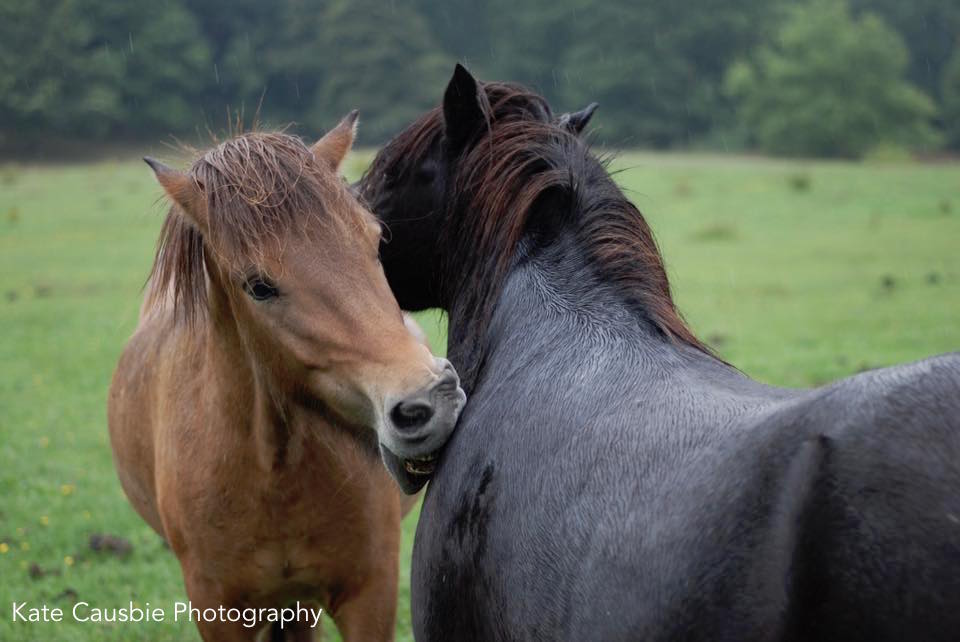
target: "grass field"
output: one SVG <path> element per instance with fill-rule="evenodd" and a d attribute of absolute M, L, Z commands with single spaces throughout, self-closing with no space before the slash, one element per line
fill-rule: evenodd
<path fill-rule="evenodd" d="M 0 165 L 0 448 L 0 640 L 196 640 L 193 625 L 11 624 L 10 603 L 15 600 L 68 608 L 78 599 L 99 607 L 118 607 L 129 602 L 167 607 L 184 598 L 177 562 L 127 504 L 114 474 L 105 425 L 105 394 L 115 361 L 133 327 L 163 210 L 150 171 L 138 160 L 84 165 L 30 167 Z M 960 349 L 960 167 L 953 165 L 869 165 L 789 162 L 676 155 L 623 154 L 614 166 L 628 169 L 617 176 L 652 224 L 665 254 L 680 306 L 697 332 L 748 374 L 768 382 L 792 386 L 816 385 L 861 370 Z M 408 563 L 415 518 L 406 520 L 398 640 L 409 640 Z M 127 556 L 89 550 L 91 534 L 115 534 L 133 544 Z M 443 327 L 436 317 L 424 319 L 437 347 L 443 347 Z"/>

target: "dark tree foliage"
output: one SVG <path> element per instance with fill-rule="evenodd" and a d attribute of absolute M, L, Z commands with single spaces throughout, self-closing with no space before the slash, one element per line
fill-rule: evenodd
<path fill-rule="evenodd" d="M 943 70 L 942 91 L 943 110 L 942 120 L 945 125 L 946 132 L 949 142 L 954 149 L 960 149 L 960 49 L 958 49 Z"/>
<path fill-rule="evenodd" d="M 733 64 L 727 76 L 727 90 L 737 99 L 744 129 L 762 150 L 789 155 L 859 157 L 882 145 L 929 148 L 939 140 L 929 126 L 935 110 L 932 100 L 905 80 L 909 56 L 902 39 L 876 15 L 868 12 L 853 17 L 845 0 L 812 0 L 792 7 L 771 43 L 760 48 L 752 61 Z"/>
<path fill-rule="evenodd" d="M 514 80 L 535 86 L 560 110 L 575 109 L 595 100 L 602 104 L 595 122 L 598 140 L 610 145 L 660 147 L 707 144 L 744 130 L 745 112 L 723 89 L 731 65 L 753 60 L 774 42 L 790 7 L 810 0 L 631 0 L 523 2 L 500 0 L 163 0 L 148 3 L 101 0 L 5 0 L 0 3 L 0 146 L 32 140 L 68 138 L 97 141 L 182 135 L 226 126 L 228 110 L 252 114 L 262 102 L 261 116 L 268 124 L 299 123 L 298 131 L 315 134 L 355 107 L 362 111 L 361 141 L 379 144 L 438 98 L 454 61 L 464 61 L 482 78 Z M 907 47 L 906 79 L 934 101 L 940 134 L 954 131 L 955 93 L 949 60 L 956 58 L 960 33 L 960 4 L 955 0 L 849 0 L 854 16 L 870 11 L 898 33 Z M 954 133 L 945 138 L 960 146 Z"/>
<path fill-rule="evenodd" d="M 851 6 L 857 13 L 870 12 L 883 18 L 887 24 L 894 28 L 905 41 L 910 53 L 909 79 L 927 94 L 936 99 L 941 98 L 941 79 L 949 60 L 960 44 L 960 3 L 956 0 L 852 0 Z"/>
<path fill-rule="evenodd" d="M 194 15 L 178 4 L 140 4 L 113 2 L 6 0 L 0 4 L 0 114 L 3 137 L 41 131 L 62 136 L 99 138 L 153 131 L 181 130 L 195 118 L 195 102 L 210 77 L 210 52 Z"/>
<path fill-rule="evenodd" d="M 342 115 L 355 108 L 361 109 L 361 116 L 366 124 L 361 129 L 368 140 L 383 140 L 398 132 L 425 110 L 436 104 L 451 67 L 445 55 L 441 54 L 423 17 L 403 3 L 378 0 L 331 0 L 325 8 L 322 18 L 324 30 L 317 44 L 330 63 L 327 67 L 324 80 L 315 93 L 309 113 L 317 123 L 334 124 Z"/>

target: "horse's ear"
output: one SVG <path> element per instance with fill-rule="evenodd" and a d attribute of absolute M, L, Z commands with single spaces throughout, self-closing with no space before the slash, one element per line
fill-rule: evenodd
<path fill-rule="evenodd" d="M 312 146 L 311 150 L 318 162 L 325 163 L 332 171 L 337 172 L 342 162 L 352 147 L 356 134 L 358 115 L 358 110 L 353 110 L 343 118 L 337 126 L 329 131 L 318 141 Z"/>
<path fill-rule="evenodd" d="M 149 165 L 154 172 L 156 178 L 165 191 L 168 197 L 181 208 L 188 217 L 204 232 L 208 229 L 208 217 L 205 197 L 202 186 L 196 179 L 183 172 L 173 169 L 150 157 L 144 157 L 144 161 Z"/>
<path fill-rule="evenodd" d="M 558 120 L 558 124 L 574 134 L 579 135 L 585 128 L 591 119 L 595 111 L 599 105 L 595 101 L 583 109 L 576 112 L 563 114 Z"/>
<path fill-rule="evenodd" d="M 445 133 L 448 143 L 455 149 L 462 147 L 481 127 L 485 121 L 485 115 L 480 85 L 467 69 L 458 63 L 455 67 L 453 75 L 445 91 L 443 101 L 443 113 L 445 125 Z"/>

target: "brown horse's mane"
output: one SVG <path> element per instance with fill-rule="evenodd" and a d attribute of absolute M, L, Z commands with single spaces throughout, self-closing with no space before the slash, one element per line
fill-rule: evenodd
<path fill-rule="evenodd" d="M 349 193 L 340 178 L 316 161 L 312 152 L 298 137 L 279 132 L 253 131 L 231 138 L 205 153 L 193 163 L 188 173 L 198 184 L 206 197 L 207 231 L 205 235 L 175 204 L 171 207 L 163 224 L 148 284 L 147 306 L 160 306 L 171 294 L 176 315 L 191 321 L 207 309 L 207 284 L 206 259 L 209 252 L 236 271 L 255 269 L 270 243 L 277 252 L 282 252 L 284 240 L 291 234 L 307 234 L 320 228 L 341 236 L 346 229 L 359 227 L 359 221 L 347 220 L 357 210 L 345 203 Z"/>
<path fill-rule="evenodd" d="M 639 210 L 627 199 L 608 173 L 607 162 L 596 158 L 578 136 L 557 125 L 544 98 L 520 86 L 506 83 L 483 83 L 487 101 L 487 126 L 458 160 L 453 178 L 449 179 L 445 229 L 440 234 L 447 262 L 442 290 L 448 310 L 455 294 L 457 305 L 471 312 L 467 336 L 482 336 L 521 240 L 528 229 L 534 205 L 550 193 L 561 195 L 562 208 L 555 215 L 573 225 L 591 264 L 669 340 L 682 343 L 712 355 L 711 350 L 695 336 L 674 305 L 666 269 L 652 232 Z M 370 169 L 371 176 L 384 171 L 390 179 L 404 180 L 404 176 L 389 177 L 390 167 L 400 164 L 401 172 L 416 166 L 418 159 L 443 136 L 443 115 L 439 108 L 427 113 L 390 144 L 383 155 L 383 164 Z"/>

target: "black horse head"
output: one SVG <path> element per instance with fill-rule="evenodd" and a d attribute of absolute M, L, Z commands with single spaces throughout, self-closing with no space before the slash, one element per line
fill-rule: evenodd
<path fill-rule="evenodd" d="M 444 94 L 442 105 L 426 113 L 389 143 L 377 156 L 360 184 L 360 191 L 386 227 L 381 256 L 387 277 L 402 308 L 412 310 L 443 306 L 441 285 L 443 253 L 440 246 L 442 233 L 452 215 L 454 199 L 451 192 L 460 161 L 488 137 L 494 129 L 511 122 L 536 123 L 578 136 L 587 126 L 597 106 L 595 102 L 580 111 L 554 116 L 547 102 L 540 96 L 517 84 L 478 81 L 458 63 Z"/>

